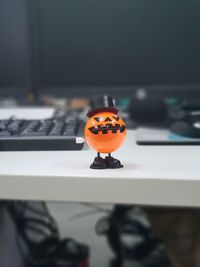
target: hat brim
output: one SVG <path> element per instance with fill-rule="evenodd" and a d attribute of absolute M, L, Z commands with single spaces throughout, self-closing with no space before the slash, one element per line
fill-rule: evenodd
<path fill-rule="evenodd" d="M 87 115 L 89 118 L 93 116 L 98 113 L 103 112 L 111 112 L 117 114 L 119 113 L 119 110 L 113 107 L 101 107 L 103 108 L 98 108 L 93 110 L 89 110 L 87 114 Z"/>

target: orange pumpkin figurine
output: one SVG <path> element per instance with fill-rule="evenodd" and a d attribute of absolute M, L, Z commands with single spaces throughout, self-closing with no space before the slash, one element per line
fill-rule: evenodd
<path fill-rule="evenodd" d="M 124 167 L 119 160 L 111 156 L 111 153 L 119 148 L 122 144 L 126 136 L 126 129 L 125 124 L 121 118 L 118 114 L 119 111 L 114 107 L 114 102 L 112 98 L 107 96 L 102 97 L 98 97 L 94 99 L 91 103 L 91 108 L 87 115 L 89 119 L 86 124 L 85 129 L 85 137 L 86 141 L 90 147 L 97 151 L 97 156 L 94 161 L 89 168 L 96 169 L 115 168 L 119 168 Z M 106 153 L 109 155 L 105 159 L 100 156 L 100 153 Z"/>

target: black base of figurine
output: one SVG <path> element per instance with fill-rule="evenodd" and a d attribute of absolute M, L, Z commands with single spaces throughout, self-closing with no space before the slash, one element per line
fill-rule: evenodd
<path fill-rule="evenodd" d="M 99 157 L 95 157 L 94 161 L 90 166 L 91 169 L 106 169 L 106 163 L 105 159 L 101 158 L 103 157 L 97 156 Z"/>
<path fill-rule="evenodd" d="M 111 169 L 122 168 L 123 166 L 119 160 L 113 157 L 111 157 L 110 153 L 105 159 L 101 157 L 100 156 L 99 152 L 97 157 L 95 157 L 94 161 L 90 166 L 91 169 Z"/>
<path fill-rule="evenodd" d="M 108 156 L 105 158 L 106 162 L 106 168 L 114 169 L 115 168 L 122 168 L 123 166 L 119 160 L 113 157 L 109 156 Z"/>

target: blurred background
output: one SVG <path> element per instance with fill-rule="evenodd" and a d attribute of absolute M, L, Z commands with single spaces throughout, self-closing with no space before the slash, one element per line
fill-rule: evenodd
<path fill-rule="evenodd" d="M 0 108 L 41 107 L 52 107 L 63 114 L 69 111 L 81 112 L 83 118 L 89 105 L 91 97 L 98 95 L 110 95 L 116 100 L 116 104 L 129 129 L 139 129 L 138 143 L 199 142 L 200 132 L 200 74 L 200 33 L 200 3 L 196 0 L 171 0 L 165 1 L 153 0 L 5 0 L 0 0 Z M 7 202 L 2 204 L 6 211 L 2 210 L 3 217 L 2 250 L 2 267 L 85 267 L 89 266 L 96 267 L 111 266 L 115 267 L 144 266 L 172 266 L 161 239 L 165 237 L 166 230 L 155 233 L 151 224 L 158 215 L 137 207 L 110 205 L 88 205 L 67 203 L 39 203 Z M 189 218 L 198 218 L 198 211 L 181 210 L 179 214 L 189 214 Z M 187 249 L 182 248 L 173 258 L 180 257 Z M 4 124 L 1 129 L 2 135 L 8 134 Z M 157 140 L 158 134 L 151 130 L 164 130 Z M 176 211 L 168 210 L 169 214 L 176 217 Z M 52 251 L 56 256 L 56 261 L 51 259 Z M 198 227 L 192 222 L 195 232 Z M 144 127 L 152 127 L 150 132 Z M 181 226 L 177 220 L 177 229 Z M 64 239 L 73 237 L 73 241 Z M 193 251 L 199 251 L 197 246 Z M 188 141 L 187 137 L 194 138 Z M 170 238 L 169 245 L 173 243 Z"/>
<path fill-rule="evenodd" d="M 139 101 L 172 98 L 175 102 L 178 98 L 186 98 L 193 95 L 197 96 L 199 92 L 199 79 L 200 58 L 199 52 L 200 38 L 198 31 L 200 25 L 199 12 L 200 7 L 198 1 L 168 1 L 162 2 L 158 0 L 151 2 L 144 0 L 125 0 L 95 1 L 88 0 L 80 1 L 50 0 L 34 1 L 18 0 L 0 0 L 0 88 L 1 98 L 14 98 L 20 104 L 27 100 L 33 100 L 42 101 L 44 96 L 71 98 L 86 98 L 96 94 L 109 94 L 113 97 L 126 99 L 135 98 Z"/>

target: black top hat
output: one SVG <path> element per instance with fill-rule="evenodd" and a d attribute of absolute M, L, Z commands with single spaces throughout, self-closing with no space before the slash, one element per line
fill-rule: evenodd
<path fill-rule="evenodd" d="M 115 104 L 113 99 L 109 96 L 105 95 L 103 96 L 97 96 L 93 98 L 92 99 L 90 105 L 91 108 L 90 109 L 87 114 L 88 117 L 91 117 L 97 113 L 105 111 L 109 111 L 114 113 L 117 114 L 118 114 L 119 110 L 115 108 Z"/>

